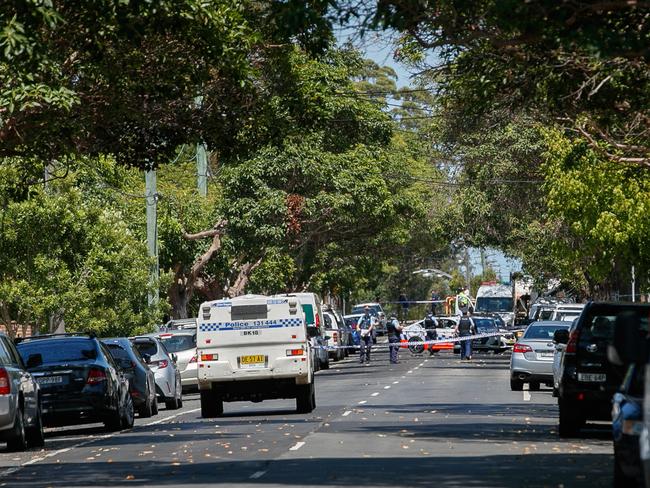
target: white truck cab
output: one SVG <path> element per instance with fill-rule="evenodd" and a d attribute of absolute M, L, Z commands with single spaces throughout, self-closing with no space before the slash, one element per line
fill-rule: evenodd
<path fill-rule="evenodd" d="M 197 338 L 198 384 L 200 392 L 202 417 L 207 418 L 223 415 L 223 401 L 249 401 L 258 402 L 268 399 L 295 398 L 298 412 L 309 413 L 315 408 L 313 365 L 310 341 L 307 332 L 304 312 L 298 299 L 291 297 L 269 297 L 258 295 L 247 295 L 241 297 L 205 302 L 200 307 L 197 323 Z"/>

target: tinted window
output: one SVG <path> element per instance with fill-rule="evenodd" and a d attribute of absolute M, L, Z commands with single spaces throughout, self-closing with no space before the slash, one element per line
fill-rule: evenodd
<path fill-rule="evenodd" d="M 490 319 L 472 319 L 475 325 L 478 333 L 483 333 L 499 331 L 494 321 Z"/>
<path fill-rule="evenodd" d="M 109 350 L 111 355 L 116 359 L 125 359 L 130 360 L 130 358 L 128 352 L 121 346 L 117 344 L 108 343 L 110 344 L 106 344 L 106 345 Z"/>
<path fill-rule="evenodd" d="M 36 354 L 41 354 L 43 365 L 69 362 L 95 360 L 97 357 L 98 352 L 94 341 L 90 340 L 77 339 L 73 340 L 63 339 L 55 339 L 51 340 L 35 340 L 18 344 L 18 350 L 24 362 L 27 363 L 30 356 Z"/>
<path fill-rule="evenodd" d="M 513 299 L 510 297 L 477 297 L 476 309 L 477 311 L 486 312 L 508 312 L 513 310 Z"/>
<path fill-rule="evenodd" d="M 600 340 L 611 340 L 613 337 L 615 323 L 617 315 L 622 312 L 631 310 L 638 311 L 640 318 L 640 328 L 643 330 L 648 330 L 648 315 L 650 312 L 650 308 L 644 307 L 593 307 L 589 312 L 587 317 L 583 322 L 579 337 L 581 341 Z"/>
<path fill-rule="evenodd" d="M 569 326 L 568 324 L 565 326 L 560 325 L 532 326 L 528 327 L 524 335 L 524 339 L 545 339 L 552 340 L 555 331 L 561 329 L 568 330 Z"/>
<path fill-rule="evenodd" d="M 14 361 L 10 352 L 5 343 L 4 340 L 0 340 L 0 365 L 6 366 L 10 366 L 14 365 Z"/>
<path fill-rule="evenodd" d="M 140 354 L 145 355 L 154 356 L 158 353 L 158 349 L 156 343 L 152 341 L 145 341 L 141 342 L 134 342 L 135 347 L 139 352 Z"/>
<path fill-rule="evenodd" d="M 159 337 L 160 339 L 168 351 L 173 353 L 190 349 L 196 348 L 196 336 L 190 335 L 174 335 L 170 336 Z"/>
<path fill-rule="evenodd" d="M 247 304 L 243 305 L 232 305 L 231 310 L 231 320 L 245 320 L 266 319 L 268 312 L 268 308 L 267 304 L 259 304 L 255 305 L 251 304 Z"/>

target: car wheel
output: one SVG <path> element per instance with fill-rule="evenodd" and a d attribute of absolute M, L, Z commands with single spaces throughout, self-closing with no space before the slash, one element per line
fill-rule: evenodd
<path fill-rule="evenodd" d="M 144 405 L 143 405 L 138 409 L 138 413 L 140 418 L 149 418 L 153 416 L 153 406 L 151 400 L 147 400 Z"/>
<path fill-rule="evenodd" d="M 104 424 L 107 431 L 111 432 L 115 432 L 120 430 L 122 425 L 122 419 L 123 415 L 121 409 L 119 408 L 115 411 L 110 413 L 108 417 L 105 419 Z"/>
<path fill-rule="evenodd" d="M 315 392 L 313 380 L 311 384 L 305 385 L 298 385 L 297 388 L 296 402 L 297 412 L 302 414 L 307 413 L 311 413 L 315 408 Z"/>
<path fill-rule="evenodd" d="M 40 408 L 38 408 L 35 420 L 34 421 L 34 425 L 26 429 L 26 436 L 27 444 L 31 447 L 43 447 L 45 443 L 44 428 L 43 430 L 42 416 Z"/>
<path fill-rule="evenodd" d="M 625 474 L 620 465 L 618 460 L 619 456 L 616 447 L 614 449 L 614 471 L 613 488 L 625 488 L 637 486 L 643 486 L 642 480 L 638 480 Z"/>
<path fill-rule="evenodd" d="M 559 436 L 563 438 L 575 437 L 579 432 L 584 422 L 575 406 L 569 402 L 560 398 L 558 402 L 559 408 Z"/>
<path fill-rule="evenodd" d="M 223 415 L 223 400 L 217 392 L 213 390 L 201 390 L 200 392 L 201 418 L 211 418 Z"/>
<path fill-rule="evenodd" d="M 529 385 L 529 389 L 532 391 L 539 391 L 540 387 L 540 383 L 538 382 L 530 382 Z"/>
<path fill-rule="evenodd" d="M 510 381 L 510 387 L 512 391 L 522 391 L 524 383 L 520 380 L 515 378 L 511 378 Z"/>
<path fill-rule="evenodd" d="M 14 421 L 14 425 L 12 430 L 11 437 L 7 441 L 7 446 L 8 450 L 13 452 L 20 451 L 24 451 L 27 447 L 27 440 L 25 427 L 23 410 L 19 408 L 16 412 L 16 416 Z"/>
<path fill-rule="evenodd" d="M 152 403 L 152 415 L 158 415 L 159 411 L 157 398 L 154 394 L 154 397 Z"/>
<path fill-rule="evenodd" d="M 175 396 L 173 398 L 165 400 L 165 405 L 167 410 L 175 410 L 179 408 L 178 400 Z"/>
<path fill-rule="evenodd" d="M 133 427 L 134 423 L 134 407 L 132 399 L 129 393 L 128 395 L 127 393 L 125 402 L 121 419 L 121 429 L 129 429 Z"/>
<path fill-rule="evenodd" d="M 424 345 L 420 343 L 422 342 L 422 337 L 411 337 L 408 341 L 409 345 L 408 346 L 409 351 L 414 354 L 419 354 L 423 353 L 424 349 Z M 416 344 L 411 344 L 411 343 L 415 343 Z"/>

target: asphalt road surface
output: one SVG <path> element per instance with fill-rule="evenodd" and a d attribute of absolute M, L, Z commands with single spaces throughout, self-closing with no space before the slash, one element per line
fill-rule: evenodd
<path fill-rule="evenodd" d="M 137 486 L 184 487 L 220 486 L 255 487 L 287 486 L 456 487 L 535 487 L 612 486 L 613 458 L 610 427 L 605 424 L 590 424 L 581 439 L 560 440 L 557 435 L 557 406 L 550 390 L 515 392 L 509 390 L 507 356 L 476 356 L 472 363 L 462 362 L 454 354 L 442 353 L 432 358 L 401 352 L 401 364 L 389 365 L 386 351 L 380 351 L 366 367 L 350 358 L 316 374 L 317 408 L 311 415 L 294 414 L 294 400 L 227 404 L 223 418 L 205 420 L 200 417 L 198 394 L 186 394 L 182 410 L 162 412 L 152 419 L 137 419 L 134 429 L 109 435 L 96 425 L 47 430 L 46 449 L 18 454 L 0 451 L 0 486 L 22 487 L 108 487 Z"/>

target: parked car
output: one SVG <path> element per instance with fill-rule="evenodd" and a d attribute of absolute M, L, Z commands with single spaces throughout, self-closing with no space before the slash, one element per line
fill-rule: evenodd
<path fill-rule="evenodd" d="M 156 336 L 138 336 L 130 339 L 147 363 L 149 367 L 154 373 L 157 394 L 159 402 L 164 402 L 167 409 L 174 410 L 182 407 L 182 389 L 180 373 L 175 363 L 176 355 L 168 352 L 162 342 Z"/>
<path fill-rule="evenodd" d="M 176 354 L 176 366 L 180 372 L 182 389 L 183 391 L 194 390 L 198 390 L 197 355 L 196 329 L 188 328 L 173 330 L 158 334 L 158 337 L 170 353 Z"/>
<path fill-rule="evenodd" d="M 329 355 L 330 359 L 341 360 L 345 358 L 346 354 L 345 355 L 346 350 L 342 346 L 347 345 L 347 337 L 344 337 L 344 332 L 342 322 L 333 311 L 324 311 L 323 314 L 325 325 L 326 334 L 330 337 L 329 345 L 333 347 L 329 351 Z"/>
<path fill-rule="evenodd" d="M 614 333 L 614 324 L 618 315 L 627 312 L 633 312 L 646 317 L 650 314 L 650 305 L 621 303 L 601 303 L 589 302 L 584 308 L 583 312 L 570 329 L 568 338 L 555 334 L 558 342 L 566 340 L 566 345 L 562 357 L 558 389 L 559 421 L 559 435 L 564 438 L 576 435 L 588 420 L 611 420 L 612 396 L 622 383 L 626 369 L 613 364 L 607 359 L 607 349 L 612 341 Z"/>
<path fill-rule="evenodd" d="M 158 414 L 158 406 L 156 392 L 155 376 L 137 349 L 127 338 L 108 338 L 101 341 L 108 349 L 117 364 L 124 371 L 129 382 L 129 390 L 133 401 L 134 407 L 142 418 L 147 418 Z"/>
<path fill-rule="evenodd" d="M 44 438 L 40 399 L 40 388 L 33 376 L 26 370 L 23 362 L 13 343 L 4 334 L 0 334 L 0 441 L 6 442 L 9 451 L 22 451 L 29 447 L 42 447 L 44 443 Z"/>
<path fill-rule="evenodd" d="M 42 421 L 45 426 L 70 425 L 102 421 L 110 432 L 134 426 L 134 406 L 129 390 L 129 382 L 123 370 L 118 366 L 106 347 L 96 337 L 71 334 L 36 336 L 24 339 L 16 347 L 27 369 L 34 377 L 39 384 L 42 409 Z"/>
<path fill-rule="evenodd" d="M 508 349 L 508 345 L 502 340 L 501 335 L 495 335 L 490 337 L 480 338 L 472 340 L 472 350 L 475 352 L 502 353 Z M 481 316 L 472 316 L 472 320 L 476 326 L 477 334 L 482 334 L 491 333 L 498 334 L 499 330 L 493 318 Z M 454 352 L 460 354 L 460 343 L 456 342 L 454 345 Z"/>
<path fill-rule="evenodd" d="M 354 305 L 351 312 L 352 314 L 356 314 L 363 315 L 366 307 L 370 308 L 370 313 L 377 318 L 378 322 L 377 327 L 377 335 L 386 335 L 386 330 L 387 318 L 382 306 L 378 303 L 372 302 L 370 303 L 363 303 Z"/>
<path fill-rule="evenodd" d="M 530 324 L 524 334 L 514 345 L 512 352 L 510 364 L 510 386 L 512 391 L 521 391 L 525 383 L 529 384 L 530 390 L 538 390 L 541 382 L 551 387 L 553 383 L 553 361 L 555 350 L 553 339 L 557 330 L 569 330 L 569 324 L 565 322 L 553 321 L 539 321 Z"/>

